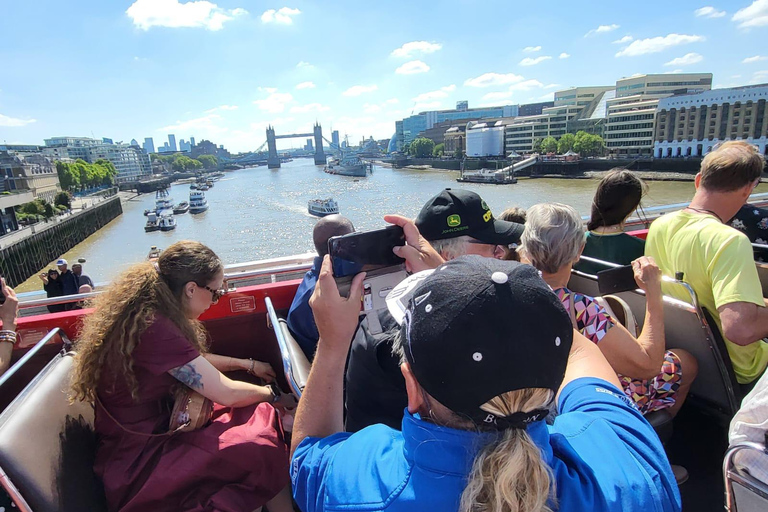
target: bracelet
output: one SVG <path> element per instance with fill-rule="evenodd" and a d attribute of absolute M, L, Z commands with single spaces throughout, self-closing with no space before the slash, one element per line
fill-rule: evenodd
<path fill-rule="evenodd" d="M 252 358 L 249 358 L 250 364 L 250 366 L 246 373 L 248 373 L 252 375 L 254 375 L 253 370 L 254 370 L 255 362 Z"/>
<path fill-rule="evenodd" d="M 17 333 L 12 330 L 0 330 L 0 342 L 8 342 L 12 344 L 15 344 L 17 340 Z"/>
<path fill-rule="evenodd" d="M 279 399 L 281 395 L 282 394 L 277 386 L 273 384 L 269 384 L 268 387 L 269 388 L 271 393 L 272 393 L 272 399 L 270 403 L 274 405 Z"/>

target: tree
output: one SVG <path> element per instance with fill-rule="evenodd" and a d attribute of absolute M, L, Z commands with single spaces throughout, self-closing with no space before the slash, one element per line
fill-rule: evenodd
<path fill-rule="evenodd" d="M 444 153 L 445 144 L 441 143 L 436 145 L 433 150 L 433 156 L 438 157 L 442 157 Z"/>
<path fill-rule="evenodd" d="M 198 157 L 197 156 L 197 160 L 202 163 L 204 169 L 212 169 L 218 167 L 218 160 L 216 156 L 212 155 L 202 155 Z"/>
<path fill-rule="evenodd" d="M 457 159 L 462 159 L 464 156 L 464 154 L 462 150 L 461 149 L 457 149 L 454 153 L 454 157 Z"/>
<path fill-rule="evenodd" d="M 61 185 L 64 190 L 70 190 L 78 188 L 80 186 L 79 175 L 76 175 L 69 164 L 61 161 L 56 161 L 56 166 L 59 179 Z"/>
<path fill-rule="evenodd" d="M 18 207 L 18 211 L 25 214 L 30 215 L 43 215 L 45 212 L 41 200 L 35 200 L 30 202 L 22 204 Z"/>
<path fill-rule="evenodd" d="M 602 137 L 598 135 L 589 134 L 583 131 L 579 131 L 575 136 L 575 141 L 573 150 L 583 156 L 596 156 L 602 154 L 605 148 L 605 143 Z"/>
<path fill-rule="evenodd" d="M 557 146 L 557 152 L 560 154 L 564 154 L 572 150 L 574 146 L 576 139 L 575 135 L 569 133 L 565 133 L 558 141 Z"/>
<path fill-rule="evenodd" d="M 532 152 L 536 153 L 543 153 L 542 144 L 542 139 L 540 138 L 535 138 L 533 142 Z"/>
<path fill-rule="evenodd" d="M 557 152 L 557 140 L 553 137 L 549 136 L 541 141 L 541 149 L 544 154 L 553 153 Z"/>
<path fill-rule="evenodd" d="M 63 206 L 67 209 L 71 208 L 71 196 L 66 191 L 62 191 L 57 193 L 54 199 L 54 205 L 58 207 L 59 206 Z"/>
<path fill-rule="evenodd" d="M 407 155 L 411 153 L 410 152 L 411 143 L 409 142 L 410 143 L 405 143 L 402 148 L 402 153 Z"/>
<path fill-rule="evenodd" d="M 43 214 L 46 219 L 50 219 L 51 218 L 55 215 L 55 211 L 53 207 L 49 202 L 45 201 L 41 201 L 42 203 L 43 210 Z"/>
<path fill-rule="evenodd" d="M 432 154 L 435 146 L 434 142 L 430 139 L 424 137 L 420 137 L 411 142 L 410 151 L 412 155 L 418 158 L 426 158 L 433 155 Z"/>

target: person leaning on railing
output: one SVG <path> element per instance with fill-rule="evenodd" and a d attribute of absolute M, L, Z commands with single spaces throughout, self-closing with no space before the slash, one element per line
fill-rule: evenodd
<path fill-rule="evenodd" d="M 18 300 L 14 291 L 11 287 L 7 286 L 3 278 L 0 283 L 6 301 L 0 307 L 0 321 L 2 325 L 0 329 L 0 376 L 9 368 L 12 354 L 13 347 L 17 340 L 16 325 L 16 321 L 18 313 Z"/>

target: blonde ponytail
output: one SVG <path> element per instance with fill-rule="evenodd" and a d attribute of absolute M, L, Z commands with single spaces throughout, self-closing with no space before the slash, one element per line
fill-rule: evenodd
<path fill-rule="evenodd" d="M 550 469 L 541 457 L 541 452 L 524 429 L 511 428 L 506 430 L 500 440 L 485 447 L 475 459 L 466 487 L 461 497 L 459 512 L 552 512 L 547 503 L 550 494 L 554 495 L 554 486 Z M 509 392 L 493 399 L 481 407 L 485 411 L 503 417 L 520 411 L 527 412 L 544 407 L 551 402 L 553 394 L 551 390 L 543 389 L 526 389 Z"/>

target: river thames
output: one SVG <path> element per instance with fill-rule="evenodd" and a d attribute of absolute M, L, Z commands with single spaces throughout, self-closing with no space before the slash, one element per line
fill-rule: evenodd
<path fill-rule="evenodd" d="M 446 187 L 470 189 L 481 194 L 496 216 L 509 206 L 527 207 L 540 202 L 561 202 L 573 206 L 583 215 L 588 215 L 597 180 L 587 179 L 521 179 L 516 185 L 457 184 L 458 171 L 392 169 L 374 165 L 374 173 L 366 178 L 353 178 L 327 174 L 310 159 L 296 159 L 275 170 L 259 167 L 229 172 L 206 193 L 210 209 L 202 214 L 176 215 L 177 229 L 167 232 L 144 232 L 144 210 L 154 207 L 154 194 L 145 194 L 123 202 L 123 214 L 64 255 L 70 265 L 79 258 L 85 258 L 84 272 L 96 282 L 108 281 L 132 263 L 144 260 L 151 246 L 164 248 L 177 241 L 188 239 L 197 240 L 210 246 L 227 264 L 314 251 L 310 235 L 317 218 L 307 214 L 307 203 L 309 199 L 333 197 L 338 202 L 341 214 L 349 217 L 359 231 L 384 227 L 383 215 L 395 212 L 413 218 L 428 199 Z M 645 207 L 687 201 L 693 196 L 693 182 L 660 182 L 649 182 L 649 191 L 643 201 Z M 175 204 L 189 199 L 189 184 L 176 184 L 169 189 Z M 41 290 L 40 279 L 34 277 L 18 287 L 19 291 Z M 768 191 L 768 185 L 763 184 L 758 191 Z"/>

